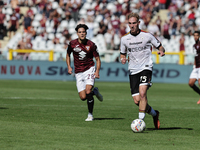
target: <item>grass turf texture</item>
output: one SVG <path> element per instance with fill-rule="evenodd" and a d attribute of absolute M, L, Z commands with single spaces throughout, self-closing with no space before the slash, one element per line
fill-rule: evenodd
<path fill-rule="evenodd" d="M 92 122 L 85 122 L 87 115 L 87 107 L 86 102 L 82 102 L 79 98 L 76 88 L 75 82 L 49 81 L 34 81 L 0 80 L 0 149 L 13 150 L 103 150 L 128 150 L 133 149 L 142 150 L 146 149 L 151 150 L 172 150 L 184 150 L 199 149 L 200 135 L 200 118 L 199 120 L 200 105 L 195 104 L 199 98 L 197 94 L 185 84 L 166 84 L 154 83 L 152 87 L 148 90 L 148 94 L 149 104 L 160 111 L 160 118 L 161 126 L 160 130 L 154 130 L 153 120 L 151 116 L 147 114 L 145 119 L 146 129 L 143 133 L 133 133 L 130 127 L 132 120 L 138 118 L 138 108 L 134 103 L 131 97 L 129 83 L 96 82 L 94 86 L 98 86 L 100 91 L 104 97 L 104 102 L 99 102 L 95 96 L 94 116 L 95 120 Z"/>

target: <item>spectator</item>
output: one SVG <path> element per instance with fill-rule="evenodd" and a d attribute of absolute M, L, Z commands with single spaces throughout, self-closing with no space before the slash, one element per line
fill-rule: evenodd
<path fill-rule="evenodd" d="M 170 23 L 171 35 L 173 35 L 174 38 L 176 36 L 177 28 L 177 21 L 174 17 Z"/>
<path fill-rule="evenodd" d="M 124 22 L 120 24 L 119 37 L 120 38 L 126 34 L 127 33 L 126 30 L 126 26 L 127 28 L 126 22 Z"/>
<path fill-rule="evenodd" d="M 18 43 L 17 49 L 24 50 L 26 49 L 26 39 L 27 38 L 23 37 L 22 38 Z M 16 54 L 18 55 L 14 58 L 17 60 L 23 60 L 23 58 L 25 54 L 26 53 L 20 53 L 22 52 Z"/>
<path fill-rule="evenodd" d="M 114 18 L 115 19 L 111 20 L 112 27 L 115 33 L 115 34 L 119 34 L 120 24 L 121 23 L 119 17 L 115 15 L 114 14 Z"/>
<path fill-rule="evenodd" d="M 28 30 L 29 30 L 32 23 L 32 20 L 30 16 L 29 17 L 29 13 L 26 13 L 23 21 L 23 25 L 26 33 Z"/>
<path fill-rule="evenodd" d="M 176 6 L 177 5 L 171 2 L 168 8 L 169 14 L 168 12 L 168 17 L 171 13 L 173 16 L 174 17 L 176 17 L 178 9 L 178 7 Z"/>
<path fill-rule="evenodd" d="M 28 50 L 32 49 L 32 45 L 33 46 L 31 42 L 31 38 L 27 38 L 25 44 L 25 49 L 29 49 Z M 23 56 L 23 60 L 30 60 L 30 56 L 29 58 L 30 53 L 25 53 L 24 58 Z"/>
<path fill-rule="evenodd" d="M 189 21 L 193 23 L 194 21 L 195 23 L 195 18 L 196 20 L 195 15 L 195 14 L 194 10 L 191 10 L 191 12 L 188 16 Z"/>
<path fill-rule="evenodd" d="M 67 10 L 65 13 L 65 20 L 67 20 L 69 22 L 72 18 L 71 12 Z"/>
<path fill-rule="evenodd" d="M 149 24 L 147 28 L 148 32 L 152 33 L 154 36 L 154 34 L 159 35 L 160 33 L 159 34 L 159 29 L 155 21 L 153 21 L 153 22 Z"/>
<path fill-rule="evenodd" d="M 107 0 L 102 0 L 99 5 L 99 14 L 105 17 L 106 15 L 109 11 L 107 8 L 107 4 L 108 4 Z"/>
<path fill-rule="evenodd" d="M 185 51 L 185 44 L 184 46 L 185 40 L 184 33 L 181 33 L 181 36 L 179 40 L 179 50 L 181 51 Z"/>
<path fill-rule="evenodd" d="M 122 6 L 122 15 L 126 15 L 125 16 L 131 12 L 130 7 L 131 4 L 129 3 L 131 3 L 130 0 L 124 0 L 124 2 Z"/>
<path fill-rule="evenodd" d="M 190 6 L 191 6 L 190 9 L 194 9 L 197 10 L 198 8 L 199 3 L 198 5 L 199 1 L 200 0 L 189 0 Z"/>
<path fill-rule="evenodd" d="M 112 29 L 109 29 L 104 35 L 105 40 L 106 44 L 107 51 L 108 50 L 113 50 L 114 44 L 113 45 L 114 36 L 114 32 L 112 32 Z"/>
<path fill-rule="evenodd" d="M 157 25 L 159 29 L 159 32 L 161 32 L 161 27 L 162 21 L 159 15 L 158 15 L 155 22 L 156 22 Z"/>
<path fill-rule="evenodd" d="M 70 9 L 71 9 L 71 14 L 73 19 L 74 17 L 75 22 L 77 22 L 79 18 L 78 15 L 79 17 L 79 11 L 81 7 L 82 1 L 83 0 L 70 0 L 72 1 L 68 3 L 70 4 L 68 4 Z"/>
<path fill-rule="evenodd" d="M 120 4 L 118 0 L 117 2 L 115 2 L 116 9 L 117 11 L 113 14 L 119 17 L 122 15 L 122 5 L 121 2 Z"/>
<path fill-rule="evenodd" d="M 54 26 L 53 25 L 54 33 L 55 35 L 57 32 L 58 27 L 60 24 L 59 17 L 58 19 L 55 15 L 53 18 Z"/>
<path fill-rule="evenodd" d="M 105 34 L 107 32 L 108 28 L 108 27 L 104 22 L 104 20 L 101 20 L 99 23 L 99 29 L 98 34 Z"/>
<path fill-rule="evenodd" d="M 14 9 L 18 7 L 18 0 L 11 0 L 10 4 L 11 4 L 12 9 Z"/>
<path fill-rule="evenodd" d="M 45 13 L 42 14 L 42 19 L 40 21 L 40 25 L 43 31 L 45 30 L 46 26 L 47 16 L 46 18 Z"/>
<path fill-rule="evenodd" d="M 60 44 L 60 39 L 59 38 L 55 36 L 52 40 L 52 41 L 54 45 L 59 44 Z"/>
<path fill-rule="evenodd" d="M 2 12 L 2 8 L 0 8 L 0 39 L 3 39 L 6 34 L 6 27 L 4 26 L 4 22 L 6 19 L 5 13 L 4 15 Z"/>
<path fill-rule="evenodd" d="M 181 31 L 181 28 L 183 24 L 182 23 L 182 18 L 179 16 L 175 17 L 177 18 L 177 30 L 180 34 Z"/>
<path fill-rule="evenodd" d="M 180 8 L 184 7 L 184 1 L 182 0 L 175 0 L 175 4 L 177 5 L 178 9 L 182 9 Z"/>
<path fill-rule="evenodd" d="M 177 15 L 180 16 L 181 18 L 185 18 L 184 17 L 186 14 L 186 12 L 184 8 L 180 8 L 179 10 L 178 8 Z"/>
<path fill-rule="evenodd" d="M 26 1 L 22 1 L 18 4 L 21 6 L 32 6 L 33 7 L 35 3 L 36 5 L 36 0 L 24 0 Z"/>
<path fill-rule="evenodd" d="M 33 40 L 34 38 L 35 40 L 36 35 L 36 31 L 35 31 L 33 26 L 29 26 L 31 27 L 26 31 L 28 32 L 24 32 L 23 37 L 24 35 L 25 39 L 29 38 Z"/>
<path fill-rule="evenodd" d="M 87 12 L 87 16 L 93 17 L 95 15 L 95 11 L 92 9 L 88 9 Z"/>
<path fill-rule="evenodd" d="M 87 38 L 91 40 L 92 40 L 92 39 L 94 35 L 93 36 L 94 24 L 94 18 L 91 16 L 87 16 L 87 20 L 86 23 L 88 27 L 87 34 Z"/>
<path fill-rule="evenodd" d="M 21 8 L 17 5 L 15 9 L 14 10 L 16 13 L 17 18 L 18 16 L 18 19 L 21 19 L 20 9 Z"/>
<path fill-rule="evenodd" d="M 51 13 L 53 12 L 52 5 L 53 4 L 49 3 L 46 5 L 46 11 L 44 12 L 46 17 L 49 18 Z"/>
<path fill-rule="evenodd" d="M 161 29 L 162 31 L 162 33 L 163 37 L 169 40 L 170 40 L 171 37 L 170 36 L 169 31 L 170 27 L 168 22 L 167 21 L 166 19 L 165 22 Z"/>
<path fill-rule="evenodd" d="M 38 1 L 37 7 L 38 5 L 37 9 L 38 7 L 38 11 L 41 15 L 45 10 L 45 8 L 47 4 L 47 1 L 45 0 L 42 0 Z"/>
<path fill-rule="evenodd" d="M 190 34 L 192 30 L 191 27 L 192 29 L 191 23 L 190 25 L 189 19 L 186 19 L 184 25 L 183 23 L 183 27 L 182 27 L 185 34 L 186 35 L 190 35 Z"/>
<path fill-rule="evenodd" d="M 60 53 L 59 58 L 58 57 L 57 61 L 64 61 L 65 60 L 63 56 L 62 57 L 62 53 Z"/>
<path fill-rule="evenodd" d="M 9 22 L 9 30 L 8 35 L 9 33 L 9 40 L 11 37 L 11 35 L 13 31 L 14 36 L 19 26 L 19 22 L 15 12 L 11 15 Z"/>
<path fill-rule="evenodd" d="M 59 6 L 64 10 L 67 4 L 67 0 L 60 0 L 59 2 Z"/>
<path fill-rule="evenodd" d="M 34 13 L 30 6 L 29 7 L 27 12 L 25 12 L 29 15 L 27 16 L 30 16 L 31 19 L 34 19 Z"/>
<path fill-rule="evenodd" d="M 64 47 L 66 50 L 68 46 L 70 41 L 72 40 L 71 37 L 71 35 L 67 29 L 64 29 L 63 34 L 64 38 L 65 37 L 64 43 Z"/>

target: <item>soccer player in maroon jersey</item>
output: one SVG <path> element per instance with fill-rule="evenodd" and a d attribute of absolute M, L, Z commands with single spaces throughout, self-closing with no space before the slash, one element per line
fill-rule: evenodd
<path fill-rule="evenodd" d="M 199 87 L 197 87 L 195 83 L 198 79 L 198 83 L 200 86 L 200 43 L 199 39 L 200 37 L 200 33 L 199 31 L 195 31 L 193 35 L 194 36 L 195 44 L 193 46 L 193 50 L 195 54 L 194 61 L 194 67 L 190 75 L 189 80 L 189 86 L 196 92 L 200 95 L 200 91 Z M 200 104 L 200 98 L 199 101 L 198 100 L 197 104 Z"/>
<path fill-rule="evenodd" d="M 94 100 L 93 95 L 97 95 L 95 96 L 101 101 L 103 101 L 103 97 L 99 92 L 98 88 L 96 87 L 93 89 L 95 78 L 100 78 L 99 73 L 101 65 L 101 61 L 97 50 L 97 46 L 93 42 L 86 38 L 86 34 L 87 34 L 86 30 L 88 29 L 87 25 L 83 24 L 78 24 L 75 29 L 77 33 L 78 37 L 77 39 L 73 40 L 70 42 L 67 50 L 66 61 L 68 69 L 68 73 L 72 75 L 72 70 L 70 60 L 70 54 L 73 53 L 75 70 L 76 84 L 79 95 L 79 96 L 83 101 L 87 100 L 88 110 L 89 111 L 87 119 L 84 121 L 93 121 L 93 112 Z M 96 70 L 95 68 L 95 64 L 93 60 L 94 57 L 96 61 Z"/>

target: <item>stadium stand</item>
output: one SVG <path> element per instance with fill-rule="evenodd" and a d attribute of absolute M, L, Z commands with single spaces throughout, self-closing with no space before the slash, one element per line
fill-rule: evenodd
<path fill-rule="evenodd" d="M 154 0 L 146 0 L 142 1 L 136 0 L 100 0 L 94 1 L 90 0 L 72 0 L 71 3 L 66 3 L 62 0 L 36 0 L 35 3 L 30 1 L 18 0 L 17 7 L 14 8 L 9 1 L 4 1 L 4 6 L 2 7 L 2 11 L 6 16 L 4 23 L 8 33 L 9 25 L 9 21 L 14 11 L 19 7 L 20 11 L 18 16 L 20 25 L 15 36 L 14 34 L 10 40 L 6 34 L 1 41 L 0 39 L 1 49 L 1 54 L 3 59 L 8 58 L 8 53 L 9 49 L 18 49 L 18 44 L 21 39 L 31 38 L 32 48 L 34 50 L 54 50 L 54 61 L 64 60 L 65 58 L 67 45 L 70 40 L 77 38 L 75 27 L 77 23 L 84 22 L 89 24 L 89 28 L 92 32 L 92 36 L 91 40 L 96 43 L 100 53 L 102 61 L 109 62 L 113 62 L 118 61 L 120 40 L 121 36 L 118 32 L 113 34 L 111 48 L 107 49 L 104 35 L 109 29 L 114 32 L 111 22 L 115 17 L 113 16 L 118 16 L 121 24 L 126 24 L 126 15 L 132 11 L 140 14 L 141 18 L 141 29 L 147 30 L 150 22 L 157 21 L 159 15 L 161 19 L 160 24 L 160 30 L 157 36 L 161 41 L 167 52 L 179 52 L 179 41 L 181 32 L 185 34 L 185 64 L 189 64 L 193 63 L 193 55 L 192 46 L 194 42 L 192 35 L 194 30 L 200 30 L 200 1 L 192 1 L 193 3 L 187 0 L 183 0 L 181 4 L 176 1 L 168 1 L 174 4 L 177 8 L 174 16 L 176 25 L 174 33 L 171 23 L 172 19 L 170 12 L 167 7 L 171 4 L 166 4 L 166 9 L 161 9 L 158 1 Z M 23 22 L 25 14 L 32 14 L 32 20 L 31 27 L 34 29 L 35 33 L 30 33 L 24 29 Z M 160 63 L 179 63 L 179 55 L 166 55 L 165 58 L 160 59 Z M 48 60 L 48 53 L 30 53 L 30 60 Z M 73 1 L 81 2 L 81 6 L 77 8 L 79 11 L 78 22 L 72 17 L 73 9 Z M 169 24 L 170 39 L 169 40 L 163 37 L 162 29 L 165 21 Z M 100 34 L 101 23 L 102 19 L 106 27 L 104 32 Z M 188 18 L 192 11 L 193 9 L 195 20 L 190 20 Z M 46 20 L 44 25 L 40 24 L 44 18 Z M 153 55 L 153 62 L 157 61 L 155 55 Z M 87 21 L 89 17 L 93 21 L 89 23 Z M 13 60 L 17 54 L 16 51 L 13 55 Z M 66 29 L 68 33 L 67 35 L 63 34 Z M 127 25 L 126 32 L 130 31 L 129 30 Z M 180 20 L 178 16 L 182 16 Z"/>

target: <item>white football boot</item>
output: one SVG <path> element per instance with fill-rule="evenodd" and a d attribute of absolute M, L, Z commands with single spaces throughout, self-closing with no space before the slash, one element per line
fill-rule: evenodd
<path fill-rule="evenodd" d="M 92 115 L 88 115 L 87 119 L 84 120 L 87 121 L 93 121 L 93 119 L 94 119 Z"/>

